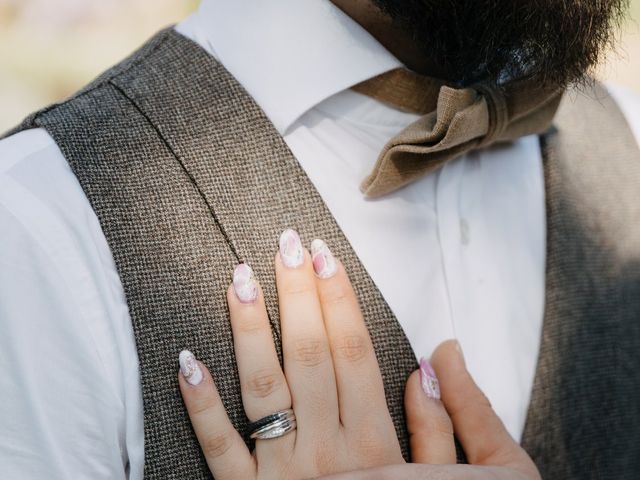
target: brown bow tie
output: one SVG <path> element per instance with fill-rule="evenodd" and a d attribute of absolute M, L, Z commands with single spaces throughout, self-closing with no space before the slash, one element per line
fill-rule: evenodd
<path fill-rule="evenodd" d="M 562 89 L 541 87 L 528 80 L 515 81 L 500 87 L 481 84 L 466 88 L 455 88 L 435 79 L 419 75 L 406 69 L 395 69 L 353 86 L 353 90 L 384 102 L 406 111 L 424 115 L 390 140 L 383 149 L 372 172 L 361 184 L 361 189 L 367 197 L 375 198 L 394 191 L 442 166 L 447 161 L 455 159 L 472 150 L 482 148 L 497 142 L 507 142 L 522 136 L 546 131 L 550 126 L 562 96 Z"/>

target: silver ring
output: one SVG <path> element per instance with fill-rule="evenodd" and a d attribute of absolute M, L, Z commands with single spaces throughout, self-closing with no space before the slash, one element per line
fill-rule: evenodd
<path fill-rule="evenodd" d="M 248 428 L 250 438 L 255 439 L 271 439 L 280 437 L 294 430 L 297 425 L 295 415 L 292 409 L 286 409 L 271 414 L 251 423 Z"/>

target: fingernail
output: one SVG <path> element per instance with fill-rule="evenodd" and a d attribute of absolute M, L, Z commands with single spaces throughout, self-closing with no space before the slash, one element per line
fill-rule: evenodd
<path fill-rule="evenodd" d="M 315 272 L 319 277 L 324 279 L 329 278 L 335 274 L 337 269 L 335 258 L 327 245 L 323 240 L 315 239 L 311 244 L 311 252 L 313 267 Z"/>
<path fill-rule="evenodd" d="M 200 384 L 203 378 L 203 374 L 197 362 L 195 356 L 191 352 L 187 350 L 180 351 L 179 357 L 180 369 L 182 374 L 185 378 L 189 384 L 194 385 Z"/>
<path fill-rule="evenodd" d="M 290 268 L 295 268 L 301 265 L 304 261 L 304 255 L 302 246 L 299 235 L 295 230 L 289 228 L 283 231 L 279 240 L 279 249 L 282 261 L 284 265 Z"/>
<path fill-rule="evenodd" d="M 240 263 L 235 268 L 233 274 L 233 287 L 236 295 L 240 302 L 245 303 L 252 303 L 256 300 L 258 293 L 258 288 L 254 273 L 250 266 L 245 263 Z"/>
<path fill-rule="evenodd" d="M 440 400 L 440 392 L 439 383 L 436 376 L 435 372 L 432 367 L 428 360 L 427 361 L 424 357 L 420 359 L 420 367 L 421 385 L 424 392 L 427 396 L 433 399 Z"/>

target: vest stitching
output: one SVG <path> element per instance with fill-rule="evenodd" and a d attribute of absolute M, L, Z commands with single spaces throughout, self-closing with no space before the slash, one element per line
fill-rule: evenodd
<path fill-rule="evenodd" d="M 238 262 L 241 262 L 240 257 L 224 227 L 216 214 L 214 209 L 198 185 L 195 179 L 158 128 L 141 108 L 137 105 L 135 101 L 127 95 L 125 91 L 112 81 L 110 78 L 107 83 L 115 88 L 140 114 L 151 127 L 167 149 L 180 165 L 184 171 L 209 210 L 215 223 L 219 229 L 230 249 Z"/>

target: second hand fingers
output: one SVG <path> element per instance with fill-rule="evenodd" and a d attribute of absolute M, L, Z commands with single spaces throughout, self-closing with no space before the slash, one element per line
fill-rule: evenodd
<path fill-rule="evenodd" d="M 491 406 L 487 398 L 477 386 L 468 371 L 458 341 L 446 341 L 437 347 L 432 357 L 432 362 L 440 380 L 442 399 L 452 421 L 455 433 L 462 445 L 468 460 L 472 464 L 503 466 L 509 466 L 523 473 L 529 478 L 540 478 L 536 466 L 526 453 L 509 434 Z"/>
<path fill-rule="evenodd" d="M 408 431 L 410 436 L 411 458 L 413 463 L 430 464 L 456 464 L 456 453 L 452 423 L 440 399 L 440 392 L 439 385 L 435 372 L 427 360 L 423 358 L 420 362 L 420 370 L 416 370 L 409 378 L 405 390 L 405 407 Z"/>

